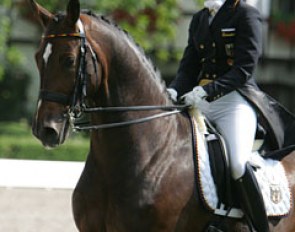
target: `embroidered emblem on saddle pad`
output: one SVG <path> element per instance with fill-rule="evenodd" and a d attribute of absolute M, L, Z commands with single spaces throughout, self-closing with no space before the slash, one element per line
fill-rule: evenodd
<path fill-rule="evenodd" d="M 249 161 L 257 167 L 254 173 L 256 177 L 262 193 L 268 217 L 279 217 L 287 215 L 291 209 L 292 201 L 289 185 L 284 168 L 280 162 L 272 159 L 263 159 L 257 152 L 253 152 Z M 203 134 L 200 132 L 203 130 L 198 127 L 199 119 L 197 124 L 195 117 L 191 117 L 194 134 L 195 149 L 196 153 L 195 156 L 196 178 L 198 182 L 199 190 L 203 202 L 207 209 L 219 215 L 226 215 L 230 217 L 237 218 L 243 217 L 243 212 L 239 209 L 233 208 L 228 212 L 226 206 L 219 200 L 215 183 L 212 176 L 210 164 L 210 160 Z"/>

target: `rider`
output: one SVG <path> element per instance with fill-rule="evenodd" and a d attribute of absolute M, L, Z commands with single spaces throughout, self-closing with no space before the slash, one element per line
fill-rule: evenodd
<path fill-rule="evenodd" d="M 268 221 L 262 196 L 252 169 L 248 162 L 257 127 L 257 118 L 256 109 L 262 107 L 261 112 L 270 123 L 277 120 L 276 113 L 268 114 L 262 106 L 269 106 L 269 102 L 262 102 L 261 94 L 252 76 L 262 50 L 261 16 L 258 11 L 241 0 L 205 0 L 204 8 L 193 16 L 189 29 L 189 39 L 175 79 L 168 88 L 168 93 L 175 102 L 181 95 L 185 103 L 199 108 L 209 120 L 213 122 L 225 139 L 229 154 L 232 176 L 242 199 L 242 207 L 255 229 L 259 232 L 265 232 L 269 231 Z M 272 142 L 280 148 L 280 128 L 271 128 L 275 138 Z M 275 134 L 276 129 L 279 133 Z"/>

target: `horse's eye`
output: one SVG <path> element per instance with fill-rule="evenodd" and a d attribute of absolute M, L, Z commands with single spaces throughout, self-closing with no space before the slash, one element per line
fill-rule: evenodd
<path fill-rule="evenodd" d="M 76 61 L 75 57 L 76 56 L 63 54 L 65 55 L 61 55 L 59 58 L 59 61 L 60 65 L 64 68 L 73 68 L 73 65 L 74 67 Z"/>
<path fill-rule="evenodd" d="M 72 67 L 75 63 L 75 58 L 73 57 L 67 57 L 64 61 L 64 65 L 67 67 Z"/>

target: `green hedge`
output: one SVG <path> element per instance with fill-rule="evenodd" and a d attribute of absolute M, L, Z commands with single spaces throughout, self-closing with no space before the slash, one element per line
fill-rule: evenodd
<path fill-rule="evenodd" d="M 28 113 L 26 109 L 26 105 L 27 97 L 26 98 L 28 85 L 30 81 L 28 76 L 22 72 L 18 66 L 12 66 L 6 69 L 4 75 L 4 79 L 0 81 L 0 121 L 15 121 L 19 120 L 24 117 L 28 117 Z"/>
<path fill-rule="evenodd" d="M 77 133 L 72 134 L 70 138 L 64 144 L 59 147 L 55 149 L 48 150 L 44 148 L 40 142 L 33 136 L 31 132 L 31 128 L 26 122 L 14 123 L 0 122 L 0 158 L 19 159 L 49 160 L 74 161 L 85 161 L 89 148 L 89 141 L 88 136 Z"/>

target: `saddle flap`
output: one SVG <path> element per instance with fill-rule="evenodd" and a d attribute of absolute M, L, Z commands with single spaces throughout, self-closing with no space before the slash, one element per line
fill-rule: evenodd
<path fill-rule="evenodd" d="M 231 177 L 229 169 L 229 160 L 228 162 L 226 147 L 223 139 L 220 134 L 215 133 L 211 133 L 213 134 L 207 134 L 205 137 L 208 149 L 208 150 L 211 172 L 214 182 L 217 188 L 217 193 L 219 197 L 220 200 L 226 204 L 231 204 L 232 199 L 230 194 L 231 192 L 231 187 L 230 180 L 231 182 Z"/>

